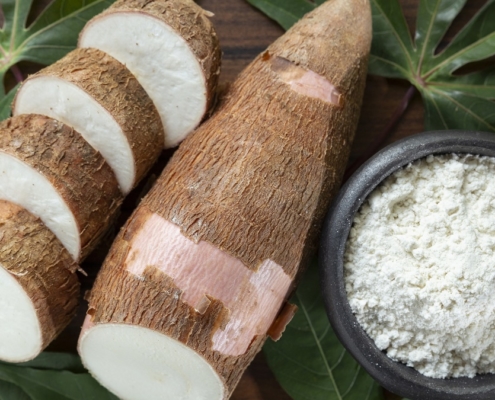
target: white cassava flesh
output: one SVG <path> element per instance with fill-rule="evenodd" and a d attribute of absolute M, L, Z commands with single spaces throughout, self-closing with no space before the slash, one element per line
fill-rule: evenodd
<path fill-rule="evenodd" d="M 178 341 L 152 330 L 136 326 L 121 324 L 106 324 L 93 327 L 87 330 L 83 330 L 79 345 L 79 351 L 85 361 L 85 366 L 91 370 L 93 376 L 120 398 L 124 400 L 157 399 L 183 399 L 206 400 L 222 399 L 224 390 L 223 383 L 210 364 L 194 351 Z"/>
<path fill-rule="evenodd" d="M 0 263 L 0 359 L 9 362 L 20 362 L 32 359 L 37 356 L 42 349 L 42 338 L 41 329 L 33 303 L 24 289 L 10 273 L 5 270 Z"/>
<path fill-rule="evenodd" d="M 116 2 L 111 8 L 88 23 L 80 35 L 79 46 L 97 48 L 107 53 L 121 62 L 132 72 L 154 102 L 162 120 L 165 132 L 164 146 L 167 148 L 175 146 L 201 122 L 212 101 L 214 84 L 217 80 L 220 58 L 217 39 L 206 16 L 206 12 L 189 0 L 161 0 L 151 1 L 136 0 Z"/>
<path fill-rule="evenodd" d="M 123 194 L 127 194 L 147 172 L 161 152 L 163 139 L 163 130 L 159 116 L 151 100 L 130 72 L 119 62 L 101 51 L 94 49 L 77 49 L 56 63 L 29 77 L 20 88 L 15 99 L 13 109 L 14 115 L 25 114 L 42 114 L 62 122 L 78 131 L 91 146 L 100 152 L 114 172 Z"/>

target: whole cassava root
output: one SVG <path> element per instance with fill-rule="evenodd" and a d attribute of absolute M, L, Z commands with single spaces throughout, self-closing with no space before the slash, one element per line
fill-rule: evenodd
<path fill-rule="evenodd" d="M 123 399 L 175 398 L 212 400 L 228 398 L 246 367 L 261 347 L 272 322 L 314 249 L 323 214 L 343 175 L 357 123 L 364 88 L 371 37 L 371 18 L 369 4 L 366 0 L 334 0 L 324 4 L 298 23 L 249 66 L 232 86 L 218 112 L 183 142 L 153 188 L 121 231 L 108 256 L 91 293 L 87 318 L 79 342 L 79 351 L 84 363 L 99 381 Z"/>
<path fill-rule="evenodd" d="M 107 53 L 121 62 L 132 72 L 154 102 L 162 120 L 165 130 L 164 143 L 165 147 L 174 147 L 201 122 L 213 103 L 219 72 L 221 57 L 217 36 L 209 19 L 210 14 L 190 0 L 119 0 L 106 11 L 89 21 L 81 33 L 78 46 L 97 48 Z"/>
<path fill-rule="evenodd" d="M 78 132 L 60 122 L 44 116 L 27 114 L 13 117 L 0 123 L 0 198 L 20 205 L 41 219 L 46 226 L 53 232 L 76 261 L 85 257 L 96 245 L 111 223 L 122 200 L 122 196 L 114 174 L 101 155 L 86 142 Z"/>
<path fill-rule="evenodd" d="M 143 178 L 158 157 L 163 147 L 163 129 L 160 118 L 151 100 L 139 83 L 125 66 L 110 56 L 96 49 L 76 49 L 54 64 L 29 77 L 20 88 L 14 101 L 13 114 L 42 114 L 58 120 L 70 126 L 80 133 L 88 143 L 101 153 L 116 175 L 121 189 L 125 195 Z"/>
<path fill-rule="evenodd" d="M 0 359 L 12 362 L 19 362 L 32 359 L 50 343 L 71 320 L 75 312 L 79 291 L 79 282 L 75 273 L 78 266 L 49 229 L 37 218 L 24 209 L 12 203 L 0 200 Z"/>

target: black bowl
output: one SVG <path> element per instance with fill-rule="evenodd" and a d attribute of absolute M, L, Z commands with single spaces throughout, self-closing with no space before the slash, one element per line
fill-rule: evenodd
<path fill-rule="evenodd" d="M 392 144 L 375 155 L 357 171 L 342 188 L 327 214 L 321 239 L 319 260 L 322 277 L 322 290 L 329 319 L 338 337 L 350 353 L 372 377 L 388 390 L 412 400 L 495 400 L 495 375 L 491 374 L 478 375 L 473 378 L 460 378 L 440 379 L 430 378 L 403 364 L 389 359 L 384 352 L 380 351 L 364 331 L 353 314 L 347 299 L 343 273 L 343 260 L 346 242 L 355 214 L 369 194 L 389 175 L 411 162 L 431 154 L 466 153 L 495 157 L 495 134 L 482 132 L 436 131 L 412 136 Z"/>

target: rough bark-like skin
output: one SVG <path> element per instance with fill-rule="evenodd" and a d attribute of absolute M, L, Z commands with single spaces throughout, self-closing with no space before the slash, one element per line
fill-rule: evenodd
<path fill-rule="evenodd" d="M 136 169 L 135 185 L 145 176 L 158 157 L 162 150 L 164 133 L 160 117 L 152 101 L 133 75 L 129 72 L 125 66 L 112 57 L 97 49 L 76 49 L 54 64 L 29 77 L 28 80 L 35 79 L 41 79 L 46 76 L 55 77 L 73 84 L 89 94 L 97 102 L 110 113 L 126 135 L 134 156 Z"/>
<path fill-rule="evenodd" d="M 215 98 L 216 88 L 220 71 L 221 57 L 221 52 L 217 35 L 208 17 L 210 14 L 199 6 L 193 0 L 119 0 L 104 12 L 98 15 L 95 19 L 104 18 L 111 13 L 132 12 L 140 12 L 156 18 L 168 25 L 178 33 L 188 44 L 191 50 L 196 57 L 203 71 L 207 88 L 207 107 L 205 111 L 209 110 L 212 105 Z"/>
<path fill-rule="evenodd" d="M 0 200 L 0 265 L 12 274 L 26 292 L 33 302 L 42 330 L 43 348 L 47 346 L 68 324 L 75 314 L 79 292 L 79 282 L 75 273 L 78 267 L 69 254 L 51 231 L 47 229 L 39 219 L 24 209 L 12 203 Z"/>
<path fill-rule="evenodd" d="M 77 221 L 81 240 L 81 254 L 79 259 L 83 259 L 94 247 L 105 232 L 115 217 L 122 198 L 115 176 L 100 154 L 93 149 L 82 137 L 78 132 L 60 122 L 41 115 L 32 115 L 28 114 L 14 117 L 2 122 L 0 126 L 0 150 L 14 157 L 32 167 L 48 179 L 65 201 Z"/>
<path fill-rule="evenodd" d="M 261 346 L 266 337 L 256 337 L 247 353 L 238 357 L 229 357 L 211 351 L 211 327 L 220 323 L 203 320 L 212 315 L 222 315 L 218 308 L 224 305 L 213 302 L 205 316 L 197 314 L 184 304 L 174 299 L 177 289 L 170 280 L 151 266 L 144 281 L 129 274 L 124 263 L 130 244 L 149 213 L 156 213 L 180 227 L 184 235 L 196 241 L 204 240 L 238 258 L 249 268 L 256 270 L 263 260 L 270 259 L 281 265 L 289 276 L 295 279 L 313 251 L 324 213 L 332 196 L 338 189 L 346 164 L 358 119 L 364 88 L 371 37 L 371 17 L 368 0 L 335 0 L 326 3 L 297 24 L 248 67 L 233 85 L 220 110 L 182 144 L 151 191 L 117 239 L 95 285 L 90 302 L 94 323 L 124 322 L 158 330 L 187 344 L 207 359 L 225 381 L 228 397 L 242 373 Z M 281 57 L 327 78 L 341 94 L 340 106 L 297 93 L 271 68 L 274 57 Z"/>

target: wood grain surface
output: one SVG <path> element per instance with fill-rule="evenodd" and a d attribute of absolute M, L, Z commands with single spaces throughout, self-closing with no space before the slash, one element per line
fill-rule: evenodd
<path fill-rule="evenodd" d="M 284 32 L 281 28 L 243 0 L 196 0 L 200 5 L 215 14 L 213 21 L 217 30 L 223 52 L 223 65 L 221 79 L 223 85 L 234 80 L 237 74 L 259 53 Z M 372 148 L 377 136 L 384 130 L 409 87 L 409 83 L 405 82 L 369 76 L 366 89 L 360 122 L 351 155 L 350 163 Z M 277 383 L 267 365 L 261 353 L 246 372 L 233 395 L 232 400 L 289 400 L 290 398 Z M 420 97 L 416 92 L 409 107 L 393 131 L 380 147 L 423 130 L 423 111 Z M 82 300 L 77 318 L 48 349 L 54 351 L 75 351 L 76 343 L 86 306 Z M 84 289 L 89 290 L 117 229 L 117 225 L 107 236 L 106 240 L 90 257 L 82 266 L 88 272 L 88 277 L 81 277 Z M 147 180 L 129 195 L 125 203 L 120 220 L 122 224 L 142 195 L 146 192 L 169 158 L 171 152 L 166 152 Z M 475 12 L 484 1 L 480 0 L 470 0 L 461 16 L 455 20 L 454 25 L 447 36 L 451 37 Z M 412 31 L 418 0 L 400 0 Z M 51 0 L 34 0 L 35 15 Z M 390 400 L 398 397 L 387 393 L 385 398 Z M 24 67 L 31 71 L 36 67 L 26 64 Z"/>

